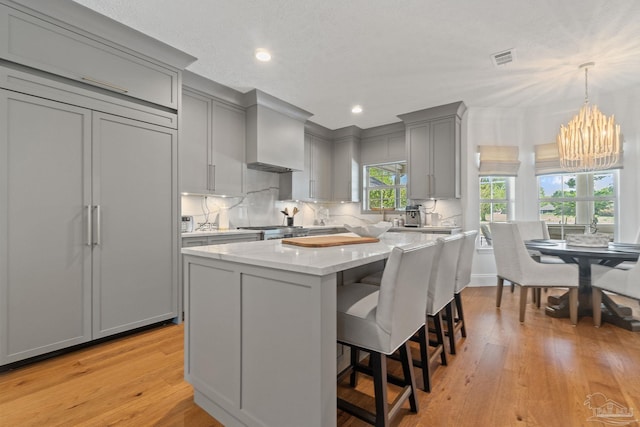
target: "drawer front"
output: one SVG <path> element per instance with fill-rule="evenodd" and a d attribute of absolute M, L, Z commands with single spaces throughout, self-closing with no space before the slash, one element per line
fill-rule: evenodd
<path fill-rule="evenodd" d="M 80 81 L 84 83 L 167 107 L 177 109 L 178 72 L 143 59 L 16 10 L 0 4 L 0 26 L 2 34 L 0 38 L 0 56 L 4 59 Z"/>
<path fill-rule="evenodd" d="M 201 246 L 205 246 L 209 244 L 207 238 L 205 237 L 203 238 L 182 238 L 182 247 L 190 247 Z"/>

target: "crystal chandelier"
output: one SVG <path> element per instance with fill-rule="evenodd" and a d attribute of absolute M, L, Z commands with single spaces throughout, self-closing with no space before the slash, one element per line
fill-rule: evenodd
<path fill-rule="evenodd" d="M 593 67 L 595 63 L 591 62 L 579 66 L 585 69 L 585 103 L 576 116 L 565 126 L 561 125 L 560 131 L 557 137 L 557 142 L 561 167 L 567 171 L 576 172 L 582 172 L 609 169 L 617 164 L 621 155 L 620 134 L 620 126 L 615 124 L 615 120 L 613 115 L 608 118 L 594 105 L 589 105 L 587 73 L 589 67 Z"/>

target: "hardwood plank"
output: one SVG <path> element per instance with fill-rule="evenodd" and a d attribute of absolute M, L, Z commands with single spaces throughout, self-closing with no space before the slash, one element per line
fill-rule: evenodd
<path fill-rule="evenodd" d="M 550 318 L 532 304 L 528 303 L 525 324 L 518 322 L 519 293 L 504 292 L 502 308 L 495 308 L 495 288 L 466 288 L 463 295 L 468 332 L 466 340 L 457 336 L 458 354 L 449 357 L 449 366 L 434 365 L 432 375 L 433 389 L 432 393 L 417 392 L 420 410 L 418 414 L 410 413 L 407 403 L 391 425 L 397 427 L 438 426 L 586 426 L 592 413 L 584 403 L 589 394 L 600 393 L 624 406 L 640 412 L 640 335 L 605 323 L 601 328 L 593 328 L 592 318 L 582 318 L 574 328 L 567 319 Z M 222 425 L 193 403 L 193 388 L 183 380 L 183 326 L 169 325 L 111 341 L 5 372 L 0 373 L 0 425 L 15 426 L 207 426 L 218 427 Z M 338 386 L 338 394 L 373 411 L 373 383 L 368 377 L 361 375 L 357 389 L 351 389 L 346 380 Z M 338 425 L 344 427 L 362 427 L 368 424 L 337 410 Z M 398 362 L 389 361 L 389 372 L 398 375 L 402 372 Z M 639 313 L 637 302 L 614 297 L 633 308 L 636 318 Z M 389 401 L 397 397 L 398 387 L 389 386 Z M 421 385 L 420 370 L 416 368 L 417 382 Z M 417 357 L 417 345 L 412 351 Z"/>

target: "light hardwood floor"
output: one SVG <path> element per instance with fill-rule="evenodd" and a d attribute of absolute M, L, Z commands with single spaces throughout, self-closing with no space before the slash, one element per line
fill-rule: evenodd
<path fill-rule="evenodd" d="M 627 408 L 632 408 L 640 420 L 640 335 L 606 324 L 600 330 L 593 327 L 591 318 L 581 318 L 577 327 L 572 327 L 567 319 L 553 319 L 545 316 L 543 310 L 528 305 L 525 324 L 518 323 L 518 289 L 513 295 L 506 288 L 501 309 L 495 309 L 495 288 L 467 288 L 463 294 L 468 326 L 468 339 L 458 339 L 458 355 L 449 357 L 449 366 L 437 368 L 433 375 L 433 393 L 419 392 L 420 413 L 414 415 L 404 408 L 393 426 L 599 426 L 597 422 L 588 421 L 593 411 L 583 404 L 589 394 L 599 393 Z M 0 374 L 0 426 L 217 426 L 221 425 L 193 403 L 191 387 L 183 380 L 183 326 L 170 325 L 81 350 Z M 370 402 L 372 384 L 364 375 L 355 391 L 341 384 L 339 390 L 340 396 Z M 368 425 L 338 411 L 338 426 L 363 426 Z M 636 315 L 639 303 L 630 301 Z M 397 368 L 390 362 L 390 372 Z"/>

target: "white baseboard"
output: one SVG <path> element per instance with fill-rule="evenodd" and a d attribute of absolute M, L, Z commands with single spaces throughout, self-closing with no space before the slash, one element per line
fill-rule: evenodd
<path fill-rule="evenodd" d="M 477 287 L 496 286 L 497 278 L 495 274 L 474 274 L 471 276 L 470 287 Z"/>

